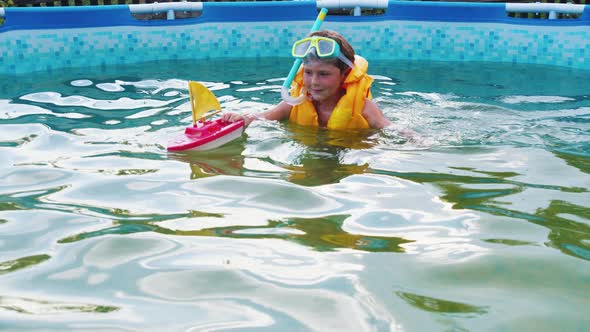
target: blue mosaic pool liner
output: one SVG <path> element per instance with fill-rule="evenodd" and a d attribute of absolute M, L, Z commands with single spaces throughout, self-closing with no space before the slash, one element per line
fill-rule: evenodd
<path fill-rule="evenodd" d="M 172 20 L 139 21 L 133 18 L 127 5 L 88 7 L 5 8 L 5 23 L 0 28 L 0 74 L 13 74 L 55 70 L 68 67 L 104 66 L 174 59 L 189 59 L 261 57 L 289 57 L 292 43 L 307 33 L 318 11 L 314 2 L 270 2 L 204 3 L 201 17 Z M 544 19 L 518 19 L 507 16 L 503 3 L 479 3 L 400 2 L 391 0 L 385 14 L 370 16 L 328 16 L 322 28 L 337 30 L 350 41 L 358 53 L 369 59 L 506 62 L 564 66 L 579 69 L 590 69 L 590 10 L 588 5 L 579 19 L 550 20 Z"/>

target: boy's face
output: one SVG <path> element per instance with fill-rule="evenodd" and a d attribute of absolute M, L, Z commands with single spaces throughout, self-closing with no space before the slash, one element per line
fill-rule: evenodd
<path fill-rule="evenodd" d="M 324 101 L 330 98 L 340 98 L 340 89 L 345 78 L 345 73 L 341 73 L 340 69 L 333 64 L 319 60 L 317 61 L 309 61 L 304 64 L 304 85 L 314 101 Z"/>

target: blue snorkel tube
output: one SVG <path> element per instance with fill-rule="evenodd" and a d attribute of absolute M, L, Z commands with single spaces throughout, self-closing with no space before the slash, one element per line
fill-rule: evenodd
<path fill-rule="evenodd" d="M 282 100 L 289 104 L 293 106 L 299 104 L 303 102 L 305 98 L 305 94 L 303 94 L 298 97 L 294 97 L 290 96 L 289 91 L 290 87 L 295 76 L 303 60 L 297 57 L 294 62 L 292 67 L 285 81 L 282 86 L 281 90 L 281 94 Z M 326 8 L 322 8 L 319 13 L 314 24 L 311 28 L 310 33 L 318 31 L 326 16 L 328 11 Z"/>

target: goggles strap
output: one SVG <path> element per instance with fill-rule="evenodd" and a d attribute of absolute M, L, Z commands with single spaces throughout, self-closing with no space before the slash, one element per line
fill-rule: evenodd
<path fill-rule="evenodd" d="M 338 57 L 339 61 L 340 60 L 347 65 L 352 69 L 354 66 L 354 64 L 345 56 L 341 53 L 339 53 L 337 57 Z"/>

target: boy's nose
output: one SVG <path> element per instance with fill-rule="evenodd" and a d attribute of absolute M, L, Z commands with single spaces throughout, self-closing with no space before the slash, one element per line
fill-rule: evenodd
<path fill-rule="evenodd" d="M 319 79 L 318 75 L 315 75 L 315 74 L 311 76 L 311 81 L 312 85 L 318 82 L 319 80 Z"/>

